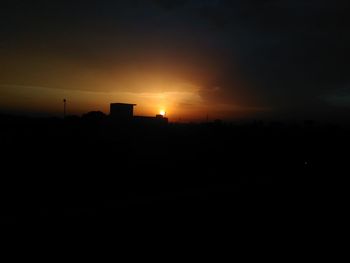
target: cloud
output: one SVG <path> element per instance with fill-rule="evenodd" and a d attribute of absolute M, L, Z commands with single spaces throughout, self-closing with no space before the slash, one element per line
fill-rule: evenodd
<path fill-rule="evenodd" d="M 173 9 L 177 8 L 182 7 L 189 1 L 187 0 L 152 0 L 152 2 L 161 7 L 167 9 Z"/>
<path fill-rule="evenodd" d="M 332 106 L 344 108 L 350 108 L 350 87 L 343 87 L 345 88 L 341 88 L 333 90 L 325 94 L 321 97 L 325 102 Z"/>

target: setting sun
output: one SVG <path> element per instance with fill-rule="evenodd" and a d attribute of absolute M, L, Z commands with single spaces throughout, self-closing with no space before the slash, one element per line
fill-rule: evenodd
<path fill-rule="evenodd" d="M 160 110 L 160 115 L 165 116 L 165 110 Z"/>

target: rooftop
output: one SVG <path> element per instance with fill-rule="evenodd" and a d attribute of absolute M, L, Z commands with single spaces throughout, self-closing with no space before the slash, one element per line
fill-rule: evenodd
<path fill-rule="evenodd" d="M 131 106 L 135 106 L 138 104 L 121 103 L 111 103 L 111 105 L 126 105 Z"/>

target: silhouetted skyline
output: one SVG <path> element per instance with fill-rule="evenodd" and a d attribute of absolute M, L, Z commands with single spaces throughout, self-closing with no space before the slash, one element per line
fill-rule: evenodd
<path fill-rule="evenodd" d="M 249 0 L 222 0 L 204 1 L 196 0 L 130 1 L 126 0 L 114 1 L 93 0 L 79 1 L 56 0 L 48 1 L 4 0 L 1 7 L 0 40 L 0 111 L 30 114 L 36 113 L 58 116 L 62 115 L 62 99 L 66 98 L 68 102 L 67 114 L 80 114 L 90 111 L 101 111 L 108 114 L 109 101 L 132 101 L 139 105 L 136 115 L 156 116 L 161 111 L 167 112 L 170 120 L 205 120 L 208 114 L 213 119 L 257 118 L 264 117 L 311 119 L 344 119 L 349 115 L 350 95 L 348 68 L 350 36 L 347 31 L 350 25 L 349 10 L 349 1 L 333 0 L 324 1 L 310 0 L 271 0 L 267 1 Z"/>

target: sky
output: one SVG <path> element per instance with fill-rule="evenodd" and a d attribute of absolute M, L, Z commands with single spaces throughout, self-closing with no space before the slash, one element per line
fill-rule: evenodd
<path fill-rule="evenodd" d="M 199 121 L 207 118 L 229 120 L 240 118 L 282 118 L 321 119 L 348 118 L 350 111 L 349 43 L 350 9 L 349 1 L 283 0 L 133 0 L 110 1 L 98 0 L 56 0 L 44 1 L 6 0 L 0 3 L 0 111 L 30 114 L 61 115 L 63 107 L 63 98 L 67 98 L 69 114 L 81 114 L 95 109 L 108 113 L 110 102 L 136 103 L 135 114 L 153 116 L 164 110 L 172 121 Z"/>

